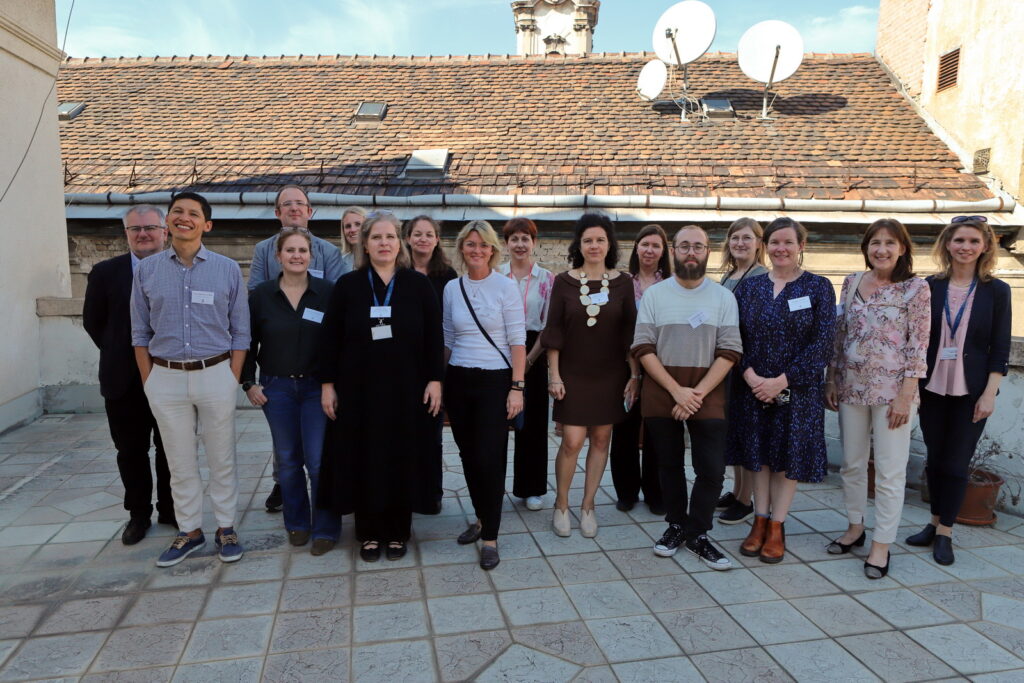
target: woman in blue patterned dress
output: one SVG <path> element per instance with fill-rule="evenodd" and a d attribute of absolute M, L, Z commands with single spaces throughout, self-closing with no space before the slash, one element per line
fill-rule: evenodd
<path fill-rule="evenodd" d="M 835 314 L 835 292 L 829 280 L 801 269 L 807 232 L 799 222 L 784 217 L 774 220 L 764 231 L 764 240 L 772 265 L 771 272 L 743 280 L 735 289 L 745 356 L 733 373 L 726 458 L 729 465 L 739 465 L 752 472 L 756 516 L 750 533 L 741 546 L 741 553 L 768 563 L 781 562 L 785 551 L 784 524 L 799 481 L 820 482 L 828 471 L 824 433 L 823 374 L 831 355 Z"/>

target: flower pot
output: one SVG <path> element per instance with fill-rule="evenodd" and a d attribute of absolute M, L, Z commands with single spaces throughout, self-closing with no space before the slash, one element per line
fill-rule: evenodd
<path fill-rule="evenodd" d="M 982 470 L 973 470 L 969 475 L 965 496 L 956 520 L 958 524 L 978 526 L 993 525 L 996 520 L 995 509 L 1000 489 L 1005 480 L 996 474 Z"/>

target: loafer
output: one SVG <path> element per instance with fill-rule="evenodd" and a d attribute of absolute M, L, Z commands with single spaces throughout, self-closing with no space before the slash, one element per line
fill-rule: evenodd
<path fill-rule="evenodd" d="M 592 538 L 596 536 L 598 531 L 598 526 L 594 510 L 581 510 L 580 517 L 580 534 L 586 538 Z"/>
<path fill-rule="evenodd" d="M 159 513 L 157 520 L 158 524 L 171 526 L 177 529 L 178 525 L 174 513 Z"/>
<path fill-rule="evenodd" d="M 306 530 L 288 530 L 288 540 L 291 545 L 296 547 L 303 546 L 309 541 L 310 536 L 310 532 Z"/>
<path fill-rule="evenodd" d="M 265 508 L 268 513 L 273 513 L 280 512 L 283 508 L 283 498 L 280 485 L 275 483 L 275 485 L 265 501 Z"/>
<path fill-rule="evenodd" d="M 215 544 L 219 551 L 218 557 L 222 561 L 227 563 L 239 561 L 244 554 L 244 550 L 240 543 L 237 535 L 232 526 L 221 530 L 215 534 Z"/>
<path fill-rule="evenodd" d="M 461 545 L 467 545 L 475 542 L 479 539 L 481 532 L 481 524 L 474 523 L 469 525 L 467 529 L 458 536 L 457 543 Z"/>
<path fill-rule="evenodd" d="M 380 544 L 375 541 L 364 541 L 360 549 L 360 557 L 366 562 L 377 562 L 380 558 L 381 553 Z"/>
<path fill-rule="evenodd" d="M 955 559 L 952 547 L 951 537 L 942 535 L 936 535 L 933 544 L 933 558 L 938 564 L 946 566 L 954 564 Z"/>
<path fill-rule="evenodd" d="M 542 497 L 538 496 L 530 496 L 524 499 L 525 507 L 529 510 L 534 511 L 538 511 L 542 509 L 543 505 L 543 501 Z"/>
<path fill-rule="evenodd" d="M 500 558 L 497 547 L 485 545 L 481 547 L 480 567 L 485 570 L 493 570 L 500 562 Z"/>
<path fill-rule="evenodd" d="M 556 507 L 553 511 L 552 527 L 555 534 L 560 537 L 568 537 L 571 533 L 571 522 L 569 516 L 568 510 L 560 510 Z"/>
<path fill-rule="evenodd" d="M 126 525 L 121 537 L 123 545 L 134 545 L 144 538 L 148 529 L 151 525 L 151 521 L 147 518 L 131 518 Z"/>
<path fill-rule="evenodd" d="M 327 538 L 317 538 L 313 540 L 312 546 L 310 551 L 311 555 L 317 556 L 324 555 L 335 547 L 337 541 Z"/>
<path fill-rule="evenodd" d="M 625 501 L 620 499 L 616 501 L 616 509 L 623 512 L 627 512 L 631 511 L 634 507 L 636 503 L 635 501 Z"/>
<path fill-rule="evenodd" d="M 386 558 L 390 561 L 397 561 L 406 555 L 407 551 L 407 546 L 405 542 L 397 541 L 393 542 L 389 542 L 385 550 Z"/>
<path fill-rule="evenodd" d="M 182 532 L 177 535 L 169 548 L 160 555 L 155 565 L 162 568 L 173 566 L 181 562 L 189 555 L 203 547 L 206 541 L 204 535 L 200 532 L 199 536 L 191 539 L 186 532 Z"/>
<path fill-rule="evenodd" d="M 936 537 L 936 528 L 933 524 L 929 523 L 919 532 L 908 537 L 905 542 L 909 545 L 919 547 L 926 547 L 931 546 Z"/>

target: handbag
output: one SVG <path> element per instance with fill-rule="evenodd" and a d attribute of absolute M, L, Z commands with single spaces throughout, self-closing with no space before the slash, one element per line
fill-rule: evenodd
<path fill-rule="evenodd" d="M 459 284 L 466 306 L 478 328 L 486 340 L 499 354 L 510 370 L 513 369 L 508 359 L 481 324 L 469 299 L 468 295 L 464 286 L 463 278 L 459 277 Z M 513 427 L 517 430 L 521 430 L 525 424 L 525 405 L 523 410 L 510 421 Z"/>

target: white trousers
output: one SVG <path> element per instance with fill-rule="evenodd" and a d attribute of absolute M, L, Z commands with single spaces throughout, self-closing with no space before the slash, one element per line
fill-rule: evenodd
<path fill-rule="evenodd" d="M 904 501 L 906 474 L 911 435 L 911 425 L 918 406 L 913 405 L 908 422 L 895 430 L 889 429 L 887 417 L 888 405 L 868 406 L 839 403 L 839 423 L 844 455 L 841 472 L 848 518 L 851 524 L 864 524 L 867 501 L 868 462 L 872 444 L 874 448 L 875 494 L 875 526 L 872 540 L 879 543 L 892 544 L 896 539 Z"/>
<path fill-rule="evenodd" d="M 180 531 L 189 532 L 202 528 L 203 512 L 203 485 L 200 473 L 197 448 L 197 416 L 202 424 L 202 437 L 209 471 L 209 494 L 218 527 L 234 527 L 238 497 L 235 440 L 235 407 L 237 383 L 227 360 L 212 367 L 193 371 L 174 370 L 155 365 L 144 387 L 151 409 L 159 427 L 167 457 L 175 513 Z"/>

